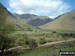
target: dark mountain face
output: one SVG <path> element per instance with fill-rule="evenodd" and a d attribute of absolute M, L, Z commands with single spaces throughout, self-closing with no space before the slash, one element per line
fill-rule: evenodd
<path fill-rule="evenodd" d="M 33 19 L 28 22 L 28 24 L 30 24 L 34 26 L 38 26 L 43 25 L 51 21 L 52 21 L 52 20 L 48 18 L 47 19 L 43 19 L 38 18 L 34 19 Z"/>
<path fill-rule="evenodd" d="M 40 16 L 32 14 L 24 14 L 20 15 L 16 14 L 15 16 L 20 19 L 24 21 L 28 24 L 32 25 L 33 26 L 40 26 L 45 24 L 51 21 L 52 21 L 52 19 L 46 16 Z"/>

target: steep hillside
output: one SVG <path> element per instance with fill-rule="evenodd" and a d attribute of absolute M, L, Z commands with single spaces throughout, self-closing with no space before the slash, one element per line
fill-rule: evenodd
<path fill-rule="evenodd" d="M 7 23 L 10 23 L 14 25 L 15 26 L 15 30 L 33 30 L 37 29 L 37 28 L 27 24 L 24 22 L 20 20 L 16 19 L 16 17 L 11 14 L 0 2 L 0 11 L 3 10 L 6 12 L 0 12 L 6 14 L 7 18 L 6 17 Z"/>
<path fill-rule="evenodd" d="M 40 16 L 32 14 L 21 14 L 23 15 L 14 14 L 19 20 L 23 20 L 24 21 L 28 24 L 32 25 L 33 26 L 40 26 L 45 24 L 53 20 L 47 16 Z"/>
<path fill-rule="evenodd" d="M 42 29 L 49 30 L 75 30 L 75 10 L 73 10 L 69 12 L 62 15 L 58 17 L 56 18 L 58 19 L 56 19 L 51 22 L 49 22 L 49 23 L 42 26 L 41 27 Z"/>

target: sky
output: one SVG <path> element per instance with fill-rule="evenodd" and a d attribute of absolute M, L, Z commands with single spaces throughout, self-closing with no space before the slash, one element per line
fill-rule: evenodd
<path fill-rule="evenodd" d="M 1 3 L 12 13 L 16 13 L 21 15 L 22 14 L 35 14 L 41 16 L 49 16 L 50 18 L 54 18 L 60 15 L 75 9 L 75 0 L 0 0 Z"/>

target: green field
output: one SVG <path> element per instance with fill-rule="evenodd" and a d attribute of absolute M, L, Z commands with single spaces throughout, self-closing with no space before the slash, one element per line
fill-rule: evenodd
<path fill-rule="evenodd" d="M 69 48 L 61 48 L 61 51 L 75 51 L 75 47 L 69 47 L 71 48 L 67 47 Z"/>
<path fill-rule="evenodd" d="M 39 49 L 33 49 L 33 50 L 18 51 L 17 56 L 51 56 L 51 55 L 59 55 L 56 53 L 57 52 L 57 49 L 53 49 L 53 48 L 39 48 Z M 55 53 L 54 52 L 55 52 Z M 53 54 L 54 53 L 54 54 Z M 9 56 L 10 56 L 10 55 Z M 15 56 L 16 56 L 16 55 Z"/>
<path fill-rule="evenodd" d="M 41 48 L 30 50 L 20 51 L 16 52 L 18 53 L 14 55 L 15 56 L 17 55 L 18 56 L 61 56 L 59 54 L 59 50 L 61 49 L 63 51 L 75 51 L 75 47 L 70 47 L 66 48 L 57 48 L 59 49 L 49 48 Z M 7 55 L 10 56 L 14 56 L 13 55 Z M 64 55 L 62 56 L 66 56 L 68 55 Z M 74 56 L 73 54 L 72 56 Z"/>

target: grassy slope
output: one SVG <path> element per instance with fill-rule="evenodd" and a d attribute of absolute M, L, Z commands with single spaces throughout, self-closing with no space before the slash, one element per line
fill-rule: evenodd
<path fill-rule="evenodd" d="M 14 18 L 10 16 L 7 17 L 7 22 L 14 24 L 16 28 L 16 30 L 27 30 L 29 28 L 33 30 L 34 28 L 34 30 L 37 29 L 37 28 L 27 24 L 24 22 L 20 20 Z"/>
<path fill-rule="evenodd" d="M 6 17 L 7 23 L 10 23 L 14 25 L 16 29 L 17 30 L 28 30 L 29 27 L 32 31 L 33 30 L 37 29 L 37 28 L 27 24 L 23 21 L 16 19 L 17 18 L 13 16 L 4 6 L 0 3 L 0 12 L 2 10 L 6 11 L 4 13 L 6 14 L 7 18 Z"/>
<path fill-rule="evenodd" d="M 57 17 L 59 18 L 55 20 L 51 22 L 49 22 L 49 23 L 42 26 L 41 27 L 42 29 L 51 30 L 75 30 L 75 10 L 73 10 L 73 11 L 66 13 L 59 17 Z"/>

